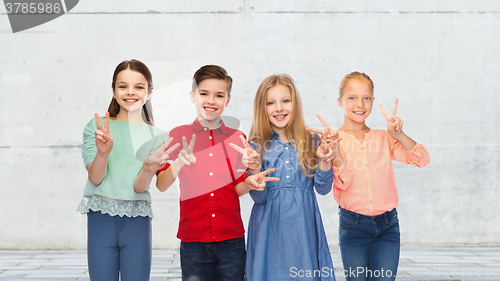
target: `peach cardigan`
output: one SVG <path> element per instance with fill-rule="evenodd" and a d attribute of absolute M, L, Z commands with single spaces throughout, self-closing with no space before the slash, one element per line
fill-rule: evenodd
<path fill-rule="evenodd" d="M 339 130 L 339 134 L 342 139 L 339 147 L 345 162 L 340 168 L 334 167 L 334 182 L 333 195 L 340 207 L 363 215 L 374 216 L 389 211 L 398 206 L 398 196 L 395 181 L 395 177 L 391 159 L 406 164 L 411 164 L 420 168 L 425 167 L 429 162 L 429 153 L 424 145 L 418 144 L 411 150 L 405 151 L 402 145 L 388 134 L 387 130 L 375 130 L 371 129 L 365 136 L 363 143 L 351 135 Z"/>

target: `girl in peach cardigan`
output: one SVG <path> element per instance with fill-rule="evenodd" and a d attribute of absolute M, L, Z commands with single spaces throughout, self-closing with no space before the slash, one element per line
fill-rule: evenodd
<path fill-rule="evenodd" d="M 422 168 L 429 164 L 429 155 L 426 147 L 415 142 L 402 131 L 403 121 L 396 116 L 398 100 L 396 98 L 391 115 L 379 104 L 380 109 L 387 121 L 387 130 L 371 130 L 365 123 L 366 118 L 371 114 L 374 98 L 374 85 L 369 76 L 363 73 L 353 72 L 343 77 L 339 89 L 338 105 L 344 109 L 344 122 L 338 131 L 329 130 L 328 139 L 331 141 L 341 139 L 333 161 L 334 173 L 334 197 L 339 206 L 339 239 L 346 280 L 379 280 L 396 280 L 400 248 L 400 233 L 397 212 L 398 198 L 392 160 Z"/>

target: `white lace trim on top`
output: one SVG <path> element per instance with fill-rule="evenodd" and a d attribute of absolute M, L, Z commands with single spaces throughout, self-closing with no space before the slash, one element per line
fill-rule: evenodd
<path fill-rule="evenodd" d="M 77 210 L 83 214 L 87 213 L 91 210 L 95 212 L 100 212 L 104 214 L 109 214 L 110 216 L 131 217 L 136 217 L 140 216 L 153 218 L 153 214 L 151 204 L 151 202 L 143 200 L 119 200 L 111 199 L 101 196 L 96 195 L 89 197 L 84 197 L 81 201 L 79 206 Z"/>

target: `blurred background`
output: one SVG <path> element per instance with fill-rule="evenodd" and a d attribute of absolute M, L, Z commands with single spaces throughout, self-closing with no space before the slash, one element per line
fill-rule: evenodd
<path fill-rule="evenodd" d="M 492 0 L 480 1 L 395 1 L 341 1 L 181 0 L 105 1 L 83 0 L 67 14 L 40 26 L 13 34 L 5 8 L 0 10 L 0 249 L 86 249 L 86 216 L 75 211 L 82 197 L 87 175 L 81 155 L 82 131 L 95 112 L 104 115 L 112 96 L 111 81 L 114 69 L 119 62 L 133 58 L 143 61 L 152 71 L 155 90 L 152 99 L 157 127 L 167 131 L 175 126 L 195 120 L 196 112 L 189 99 L 191 77 L 198 68 L 206 64 L 222 65 L 234 79 L 231 102 L 224 114 L 241 120 L 241 130 L 248 134 L 251 124 L 253 99 L 258 86 L 266 76 L 276 73 L 287 73 L 294 78 L 302 97 L 306 121 L 312 128 L 321 126 L 315 115 L 320 114 L 334 130 L 342 125 L 343 114 L 336 101 L 339 83 L 343 76 L 352 71 L 366 72 L 374 80 L 376 103 L 366 124 L 373 128 L 386 129 L 385 120 L 377 105 L 381 102 L 387 110 L 391 110 L 395 97 L 399 99 L 397 115 L 404 120 L 404 132 L 429 148 L 431 163 L 424 169 L 394 163 L 400 202 L 399 208 L 402 245 L 451 246 L 461 245 L 500 246 L 500 180 L 499 116 L 500 104 L 500 2 Z M 164 193 L 158 192 L 153 184 L 151 188 L 155 217 L 153 221 L 153 248 L 158 249 L 178 249 L 179 241 L 176 237 L 179 214 L 178 189 L 175 185 Z M 318 197 L 329 245 L 335 248 L 338 243 L 338 207 L 331 194 Z M 243 221 L 246 227 L 253 203 L 248 195 L 241 199 Z"/>

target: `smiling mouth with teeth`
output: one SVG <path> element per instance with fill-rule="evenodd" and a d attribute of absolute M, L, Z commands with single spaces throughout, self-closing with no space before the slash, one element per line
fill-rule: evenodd
<path fill-rule="evenodd" d="M 204 109 L 208 111 L 209 111 L 213 112 L 217 110 L 214 108 L 209 108 L 205 107 Z"/>
<path fill-rule="evenodd" d="M 286 114 L 284 115 L 279 115 L 273 116 L 277 119 L 281 119 L 286 117 L 288 115 Z"/>

